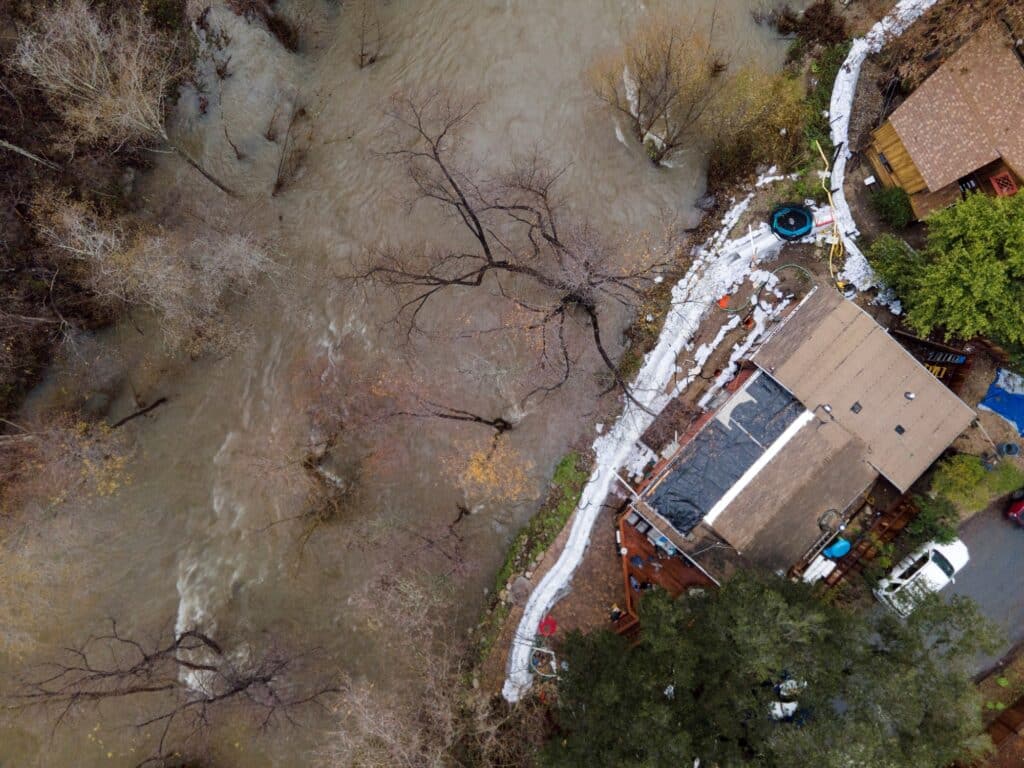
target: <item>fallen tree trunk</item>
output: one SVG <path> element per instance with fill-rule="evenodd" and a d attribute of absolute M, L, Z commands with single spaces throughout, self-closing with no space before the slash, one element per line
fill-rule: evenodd
<path fill-rule="evenodd" d="M 152 403 L 124 417 L 111 425 L 111 429 L 115 429 L 120 427 L 132 420 L 153 411 L 154 409 L 167 402 L 167 397 L 160 397 Z"/>

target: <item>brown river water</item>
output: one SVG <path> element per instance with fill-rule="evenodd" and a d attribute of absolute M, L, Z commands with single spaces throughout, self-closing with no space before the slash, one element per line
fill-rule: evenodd
<path fill-rule="evenodd" d="M 416 343 L 419 362 L 452 403 L 521 420 L 509 440 L 525 471 L 515 499 L 468 499 L 445 470 L 446 460 L 487 432 L 444 421 L 413 421 L 388 427 L 395 448 L 381 470 L 364 475 L 357 517 L 318 528 L 299 557 L 302 522 L 280 522 L 302 511 L 304 490 L 276 477 L 308 436 L 308 391 L 323 370 L 332 369 L 343 391 L 346 371 L 387 366 L 405 337 L 390 324 L 391 299 L 345 290 L 336 278 L 373 244 L 451 241 L 454 225 L 423 204 L 407 209 L 405 173 L 374 153 L 381 147 L 385 100 L 395 91 L 442 87 L 483 101 L 466 145 L 483 167 L 495 167 L 538 144 L 555 163 L 568 166 L 559 188 L 569 210 L 585 214 L 610 234 L 653 232 L 668 214 L 691 226 L 700 218 L 692 205 L 704 188 L 700 152 L 687 153 L 675 168 L 657 168 L 616 139 L 612 117 L 598 105 L 583 76 L 594 56 L 615 46 L 649 4 L 628 0 L 397 0 L 384 3 L 385 55 L 368 70 L 355 66 L 353 24 L 335 2 L 278 3 L 301 26 L 301 51 L 291 55 L 259 28 L 214 5 L 209 21 L 228 32 L 231 77 L 207 89 L 208 113 L 198 116 L 196 94 L 184 94 L 171 130 L 208 169 L 242 193 L 242 203 L 226 212 L 222 195 L 172 155 L 136 182 L 144 212 L 168 227 L 207 225 L 251 231 L 274 241 L 281 273 L 230 310 L 252 329 L 253 341 L 231 355 L 190 360 L 165 355 L 147 319 L 102 333 L 82 356 L 56 366 L 26 408 L 79 401 L 99 381 L 111 393 L 110 419 L 134 411 L 131 392 L 148 401 L 167 396 L 168 404 L 123 428 L 132 449 L 127 484 L 110 496 L 78 500 L 47 518 L 25 545 L 41 564 L 33 605 L 18 633 L 30 639 L 18 657 L 0 656 L 3 679 L 101 628 L 106 616 L 139 633 L 195 624 L 238 646 L 280 639 L 321 650 L 318 666 L 328 676 L 345 673 L 393 686 L 401 646 L 389 641 L 389 625 L 372 610 L 376 579 L 421 554 L 423 573 L 443 574 L 451 609 L 439 618 L 454 632 L 464 632 L 476 615 L 511 536 L 536 507 L 555 463 L 575 441 L 592 439 L 599 382 L 590 374 L 576 376 L 562 391 L 520 409 L 508 374 L 530 350 L 495 337 L 452 339 L 468 316 L 501 322 L 488 297 L 467 295 L 428 314 L 431 336 Z M 120 704 L 51 732 L 34 715 L 0 722 L 0 766 L 131 766 L 147 740 L 130 727 L 131 706 Z M 316 715 L 300 730 L 283 728 L 255 738 L 249 721 L 238 715 L 218 725 L 208 742 L 217 766 L 310 766 L 332 718 Z M 718 0 L 716 38 L 740 60 L 781 66 L 786 44 L 750 18 L 760 0 Z M 281 143 L 266 140 L 267 127 L 296 104 L 308 112 L 308 153 L 296 180 L 272 197 Z M 424 555 L 418 534 L 444 531 L 462 501 L 474 510 L 460 525 L 469 565 L 450 575 L 443 557 Z M 363 448 L 359 436 L 344 435 L 332 459 L 340 468 Z M 662 5 L 711 11 L 711 0 L 682 0 Z M 595 373 L 600 363 L 584 354 L 580 366 Z"/>

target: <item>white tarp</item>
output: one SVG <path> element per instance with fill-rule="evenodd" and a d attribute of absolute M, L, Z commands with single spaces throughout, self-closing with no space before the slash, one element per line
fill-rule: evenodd
<path fill-rule="evenodd" d="M 567 542 L 559 558 L 530 595 L 509 653 L 503 695 L 510 702 L 517 701 L 533 682 L 529 667 L 532 644 L 540 622 L 553 605 L 567 592 L 572 575 L 582 560 L 596 519 L 616 480 L 616 471 L 630 460 L 636 443 L 661 409 L 693 380 L 695 371 L 678 383 L 670 394 L 665 394 L 677 369 L 677 358 L 682 350 L 689 348 L 703 318 L 718 300 L 750 276 L 758 259 L 775 256 L 784 243 L 765 225 L 732 241 L 726 239 L 752 198 L 751 194 L 732 208 L 722 220 L 722 227 L 697 254 L 690 271 L 673 287 L 671 308 L 655 349 L 648 354 L 633 386 L 633 395 L 647 410 L 627 399 L 622 414 L 611 429 L 594 442 L 595 466 L 575 513 Z M 817 232 L 831 227 L 831 217 L 823 216 Z"/>
<path fill-rule="evenodd" d="M 841 149 L 834 161 L 831 177 L 832 197 L 836 220 L 840 230 L 846 252 L 846 262 L 842 276 L 861 291 L 871 287 L 875 281 L 874 273 L 855 241 L 859 233 L 846 200 L 843 188 L 846 162 L 850 156 L 848 144 L 850 117 L 861 66 L 868 54 L 878 52 L 887 40 L 900 35 L 910 24 L 938 1 L 936 0 L 901 0 L 889 14 L 873 26 L 865 37 L 854 40 L 850 51 L 836 78 L 831 97 L 829 119 L 830 117 L 832 143 Z"/>

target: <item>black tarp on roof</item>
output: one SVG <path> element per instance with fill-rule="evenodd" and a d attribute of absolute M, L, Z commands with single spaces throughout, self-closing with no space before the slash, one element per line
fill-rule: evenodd
<path fill-rule="evenodd" d="M 694 528 L 727 491 L 804 410 L 799 402 L 767 375 L 758 374 L 724 405 L 717 416 L 709 421 L 676 458 L 666 478 L 655 488 L 648 501 L 674 528 L 685 534 Z"/>

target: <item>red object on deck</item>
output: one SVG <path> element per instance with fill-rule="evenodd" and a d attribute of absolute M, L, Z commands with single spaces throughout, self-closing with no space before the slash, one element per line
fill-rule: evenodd
<path fill-rule="evenodd" d="M 992 185 L 997 196 L 1012 196 L 1019 190 L 1012 176 L 1007 172 L 1003 172 L 992 176 L 989 180 Z"/>
<path fill-rule="evenodd" d="M 728 294 L 718 300 L 718 306 L 723 309 L 728 308 L 731 298 Z"/>
<path fill-rule="evenodd" d="M 557 623 L 555 619 L 548 614 L 539 624 L 538 631 L 541 636 L 548 637 L 553 636 L 557 630 Z"/>

